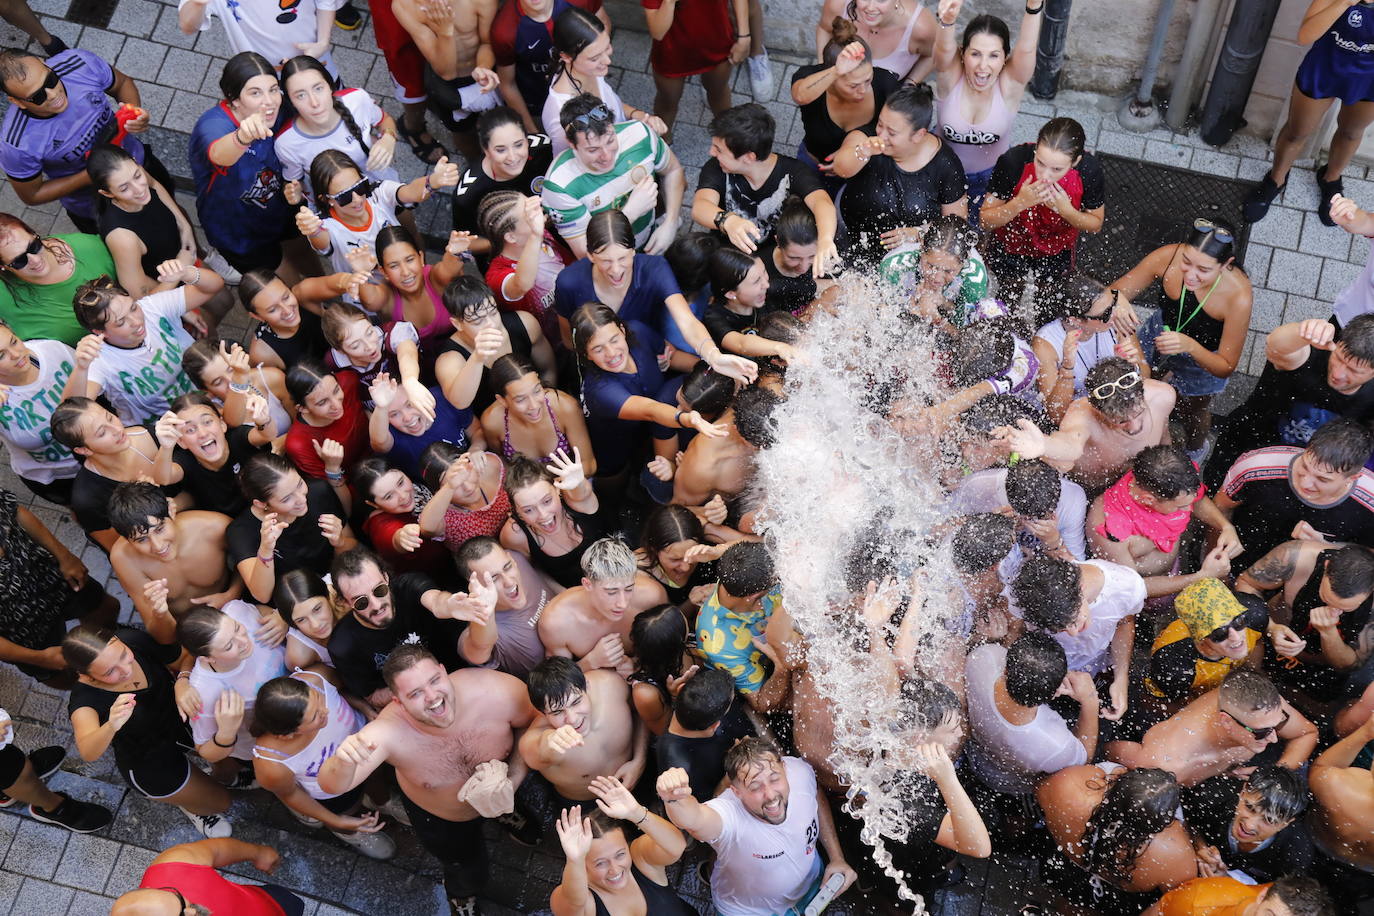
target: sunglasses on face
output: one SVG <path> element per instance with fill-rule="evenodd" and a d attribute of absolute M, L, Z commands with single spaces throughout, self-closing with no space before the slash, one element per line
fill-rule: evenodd
<path fill-rule="evenodd" d="M 1111 319 L 1119 303 L 1120 291 L 1115 289 L 1110 290 L 1111 296 L 1111 302 L 1108 308 L 1100 314 L 1094 315 L 1090 313 L 1094 304 L 1089 304 L 1087 308 L 1073 317 L 1081 321 L 1090 321 L 1109 322 Z"/>
<path fill-rule="evenodd" d="M 1199 218 L 1194 220 L 1193 227 L 1196 231 L 1212 234 L 1219 243 L 1228 244 L 1234 242 L 1234 234 L 1229 230 L 1220 226 L 1205 218 Z"/>
<path fill-rule="evenodd" d="M 371 603 L 370 598 L 382 599 L 386 598 L 389 593 L 389 587 L 388 583 L 382 582 L 372 589 L 370 593 L 366 593 L 352 600 L 351 603 L 352 610 L 360 612 L 366 610 Z"/>
<path fill-rule="evenodd" d="M 1108 398 L 1119 391 L 1123 392 L 1131 390 L 1141 384 L 1141 378 L 1138 371 L 1133 370 L 1122 375 L 1113 381 L 1105 383 L 1094 388 L 1090 392 L 1093 398 L 1100 401 Z"/>
<path fill-rule="evenodd" d="M 1227 623 L 1216 628 L 1208 635 L 1207 639 L 1215 643 L 1221 643 L 1227 640 L 1231 632 L 1242 632 L 1249 628 L 1246 613 L 1241 613 Z"/>
<path fill-rule="evenodd" d="M 4 266 L 13 271 L 19 270 L 25 267 L 31 258 L 40 254 L 43 248 L 43 242 L 42 238 L 35 236 L 21 254 L 10 260 L 4 263 Z"/>
<path fill-rule="evenodd" d="M 29 96 L 20 98 L 20 100 L 34 105 L 43 105 L 47 100 L 48 93 L 57 87 L 61 81 L 60 77 L 52 70 L 48 68 L 47 75 L 39 88 Z"/>
<path fill-rule="evenodd" d="M 609 109 L 602 105 L 595 108 L 588 112 L 573 119 L 572 123 L 572 127 L 577 128 L 586 128 L 594 123 L 599 124 L 607 123 L 613 121 L 613 116 Z"/>
<path fill-rule="evenodd" d="M 370 197 L 377 187 L 375 183 L 364 177 L 356 184 L 333 195 L 324 195 L 340 207 L 346 207 L 350 205 L 355 194 L 364 199 Z"/>
<path fill-rule="evenodd" d="M 1220 710 L 1240 727 L 1257 740 L 1263 740 L 1267 739 L 1286 726 L 1290 719 L 1290 714 L 1285 711 L 1277 725 L 1257 728 L 1250 726 L 1243 722 L 1231 712 L 1224 710 Z"/>

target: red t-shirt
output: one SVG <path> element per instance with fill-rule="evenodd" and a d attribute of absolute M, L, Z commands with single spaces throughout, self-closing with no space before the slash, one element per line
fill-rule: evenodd
<path fill-rule="evenodd" d="M 675 10 L 672 25 L 662 39 L 652 42 L 651 63 L 655 71 L 663 76 L 677 78 L 699 74 L 710 70 L 727 59 L 735 39 L 735 30 L 726 0 L 678 0 Z M 657 10 L 662 4 L 662 0 L 641 0 L 643 8 Z"/>
<path fill-rule="evenodd" d="M 140 888 L 176 888 L 187 902 L 205 906 L 215 913 L 231 913 L 235 916 L 285 916 L 283 908 L 264 891 L 258 887 L 233 883 L 220 876 L 214 868 L 195 864 L 170 862 L 150 866 L 145 872 Z"/>
<path fill-rule="evenodd" d="M 342 445 L 344 450 L 343 466 L 345 470 L 370 453 L 370 442 L 368 434 L 368 418 L 359 396 L 360 378 L 356 371 L 342 370 L 334 374 L 344 394 L 343 416 L 325 427 L 312 426 L 299 419 L 294 422 L 286 434 L 285 449 L 287 456 L 304 476 L 321 479 L 325 477 L 323 462 L 316 452 L 313 443 L 323 444 L 326 439 L 334 439 Z"/>
<path fill-rule="evenodd" d="M 452 557 L 442 541 L 436 541 L 427 537 L 416 551 L 407 553 L 396 550 L 393 544 L 394 535 L 406 525 L 414 523 L 417 519 L 413 514 L 406 516 L 380 512 L 375 512 L 363 522 L 363 531 L 371 542 L 378 553 L 396 573 L 413 571 L 426 573 L 437 578 L 444 578 L 443 573 L 452 567 Z"/>

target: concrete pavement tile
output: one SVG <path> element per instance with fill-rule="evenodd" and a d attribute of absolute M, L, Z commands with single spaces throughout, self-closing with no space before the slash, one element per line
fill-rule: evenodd
<path fill-rule="evenodd" d="M 120 844 L 98 836 L 73 834 L 70 838 L 65 852 L 53 878 L 58 883 L 93 892 L 99 892 L 104 889 L 119 852 Z"/>
<path fill-rule="evenodd" d="M 104 891 L 108 896 L 117 897 L 128 891 L 136 888 L 141 883 L 144 872 L 163 847 L 154 850 L 131 845 L 123 845 L 120 849 Z"/>
<path fill-rule="evenodd" d="M 38 17 L 49 33 L 60 38 L 71 47 L 79 47 L 79 38 L 82 28 L 81 24 L 65 20 L 65 9 L 61 14 L 53 15 L 42 15 Z"/>
<path fill-rule="evenodd" d="M 343 904 L 365 913 L 400 912 L 440 912 L 446 905 L 444 893 L 439 885 L 431 879 L 415 876 L 391 865 L 359 857 L 342 900 Z"/>
<path fill-rule="evenodd" d="M 1145 140 L 1141 136 L 1110 129 L 1105 124 L 1098 138 L 1097 152 L 1130 158 L 1138 158 L 1143 155 L 1145 148 Z"/>
<path fill-rule="evenodd" d="M 128 791 L 108 833 L 111 839 L 149 849 L 161 850 L 180 843 L 191 842 L 204 838 L 183 814 L 175 807 L 147 799 L 135 791 Z M 239 832 L 235 824 L 235 835 Z"/>
<path fill-rule="evenodd" d="M 1298 210 L 1277 205 L 1271 207 L 1265 218 L 1251 227 L 1250 239 L 1251 243 L 1258 243 L 1285 249 L 1296 249 L 1301 237 L 1303 214 Z"/>
<path fill-rule="evenodd" d="M 168 107 L 177 90 L 171 87 L 144 81 L 139 84 L 141 107 L 149 112 L 150 123 L 158 124 L 163 121 Z"/>
<path fill-rule="evenodd" d="M 1266 281 L 1273 250 L 1270 246 L 1256 243 L 1252 241 L 1245 250 L 1243 267 L 1254 286 L 1264 286 Z"/>
<path fill-rule="evenodd" d="M 335 905 L 321 903 L 316 912 L 315 916 L 358 916 L 357 911 L 340 907 Z"/>
<path fill-rule="evenodd" d="M 1361 264 L 1329 260 L 1324 264 L 1320 286 L 1314 297 L 1324 302 L 1333 302 L 1339 294 L 1358 278 L 1363 268 Z"/>
<path fill-rule="evenodd" d="M 233 56 L 235 52 L 228 40 L 227 33 L 218 22 L 212 20 L 209 29 L 199 31 L 195 47 L 197 52 L 227 59 Z M 210 65 L 215 70 L 215 64 Z"/>
<path fill-rule="evenodd" d="M 334 893 L 341 894 L 348 885 L 356 863 L 365 860 L 358 853 L 344 846 L 321 830 L 313 833 L 322 839 L 297 835 L 278 830 L 264 841 L 279 851 L 281 858 L 280 865 L 270 878 L 273 882 L 303 894 L 313 894 L 336 900 Z M 230 867 L 227 871 L 257 881 L 268 880 L 266 876 L 252 867 L 249 862 Z M 235 835 L 240 836 L 239 824 L 242 818 L 235 821 Z"/>
<path fill-rule="evenodd" d="M 1270 161 L 1246 157 L 1242 157 L 1237 173 L 1237 177 L 1243 180 L 1257 182 L 1270 170 Z"/>
<path fill-rule="evenodd" d="M 14 806 L 0 814 L 0 863 L 9 848 L 23 818 L 18 809 L 23 806 Z"/>
<path fill-rule="evenodd" d="M 164 117 L 163 126 L 189 134 L 198 120 L 205 112 L 218 103 L 218 98 L 191 92 L 178 92 L 173 98 Z M 211 78 L 208 74 L 206 80 Z M 217 75 L 213 78 L 218 79 Z"/>
<path fill-rule="evenodd" d="M 1241 160 L 1238 156 L 1214 150 L 1210 148 L 1194 149 L 1190 167 L 1194 171 L 1225 178 L 1232 178 L 1237 175 Z"/>
<path fill-rule="evenodd" d="M 64 916 L 75 893 L 74 889 L 31 878 L 26 878 L 14 902 L 13 912 L 27 916 Z"/>
<path fill-rule="evenodd" d="M 114 898 L 101 896 L 78 890 L 73 897 L 67 912 L 67 916 L 107 916 L 114 902 Z"/>
<path fill-rule="evenodd" d="M 65 829 L 26 818 L 21 821 L 4 862 L 5 870 L 46 880 L 52 878 L 71 833 Z"/>
<path fill-rule="evenodd" d="M 1349 257 L 1351 246 L 1352 236 L 1339 227 L 1326 227 L 1314 213 L 1310 213 L 1305 216 L 1303 230 L 1298 247 L 1300 251 L 1338 260 L 1343 262 Z"/>
<path fill-rule="evenodd" d="M 354 87 L 365 86 L 374 63 L 379 56 L 375 53 L 348 47 L 341 47 L 336 45 L 333 49 L 333 59 L 345 86 Z M 335 30 L 336 35 L 342 30 Z"/>
<path fill-rule="evenodd" d="M 116 61 L 125 41 L 125 36 L 120 34 L 91 27 L 86 27 L 80 37 L 80 48 L 96 54 L 106 61 L 112 63 Z"/>
<path fill-rule="evenodd" d="M 1277 249 L 1272 256 L 1268 288 L 1310 297 L 1318 290 L 1322 258 L 1318 256 Z"/>
<path fill-rule="evenodd" d="M 1043 116 L 1022 112 L 1015 117 L 1011 133 L 1011 140 L 1012 144 L 1034 141 L 1042 127 L 1050 119 Z"/>
<path fill-rule="evenodd" d="M 28 5 L 34 12 L 46 15 L 61 17 L 66 15 L 69 4 L 64 0 L 29 0 Z"/>
<path fill-rule="evenodd" d="M 163 6 L 157 3 L 150 3 L 145 0 L 121 0 L 109 23 L 112 30 L 140 38 L 148 38 L 154 30 Z"/>
<path fill-rule="evenodd" d="M 196 87 L 200 85 L 208 71 L 210 58 L 183 48 L 172 48 L 167 51 L 156 81 L 163 85 L 184 91 L 189 87 Z"/>
<path fill-rule="evenodd" d="M 1159 164 L 1185 168 L 1190 166 L 1193 150 L 1189 147 L 1182 144 L 1154 139 L 1147 139 L 1143 156 L 1145 161 Z"/>
<path fill-rule="evenodd" d="M 160 16 L 156 25 L 149 37 L 153 40 L 176 48 L 189 50 L 193 48 L 197 39 L 197 34 L 188 35 L 181 30 L 178 23 L 178 10 L 174 7 L 153 7 L 160 10 Z"/>

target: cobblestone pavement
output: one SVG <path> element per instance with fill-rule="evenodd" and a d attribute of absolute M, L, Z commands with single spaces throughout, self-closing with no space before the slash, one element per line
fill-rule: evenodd
<path fill-rule="evenodd" d="M 107 913 L 111 898 L 132 887 L 158 850 L 199 836 L 179 813 L 127 791 L 109 756 L 87 765 L 72 752 L 53 786 L 81 798 L 99 801 L 118 812 L 115 824 L 101 835 L 77 836 L 33 820 L 11 808 L 0 813 L 0 909 L 24 916 Z M 107 29 L 66 22 L 68 0 L 30 0 L 53 35 L 103 56 L 138 81 L 154 127 L 153 145 L 174 173 L 186 177 L 186 137 L 198 115 L 217 102 L 216 82 L 229 51 L 219 26 L 193 37 L 176 28 L 176 0 L 120 0 Z M 277 846 L 283 865 L 274 879 L 309 897 L 308 916 L 348 913 L 440 913 L 444 909 L 435 866 L 406 828 L 392 828 L 401 851 L 392 863 L 374 863 L 337 844 L 322 831 L 307 831 L 263 790 L 239 794 L 230 813 L 238 837 Z M 1256 290 L 1253 320 L 1241 369 L 1254 373 L 1263 365 L 1262 336 L 1282 322 L 1329 315 L 1331 299 L 1359 273 L 1366 248 L 1340 230 L 1323 227 L 1315 217 L 1316 185 L 1305 170 L 1298 172 L 1266 220 L 1252 229 L 1246 267 Z M 1256 180 L 1267 170 L 1267 148 L 1254 138 L 1237 137 L 1223 149 L 1207 148 L 1194 134 L 1126 133 L 1115 123 L 1115 100 L 1068 92 L 1053 104 L 1027 100 L 1016 123 L 1014 140 L 1030 140 L 1048 117 L 1067 114 L 1085 124 L 1089 148 L 1228 177 Z M 559 877 L 563 858 L 552 842 L 531 851 L 493 834 L 492 902 L 484 912 L 540 912 Z M 1029 860 L 1001 853 L 990 862 L 969 862 L 967 880 L 932 903 L 935 913 L 964 915 L 1016 913 L 1035 872 Z M 14 716 L 19 743 L 29 749 L 52 743 L 72 747 L 63 697 L 0 665 L 0 704 Z M 334 30 L 334 58 L 347 84 L 367 88 L 394 115 L 401 113 L 369 25 L 355 33 Z M 122 601 L 126 620 L 133 610 L 103 554 L 64 512 L 29 495 L 3 462 L 0 484 L 15 491 Z M 649 39 L 638 21 L 616 32 L 612 80 L 624 100 L 644 109 L 652 107 L 653 83 L 646 71 Z M 710 117 L 700 87 L 692 85 L 683 100 L 672 145 L 693 177 L 708 155 Z M 778 121 L 778 150 L 794 150 L 801 138 L 801 122 L 788 96 L 791 74 L 803 60 L 774 57 L 775 96 L 764 101 Z M 0 210 L 19 214 L 41 233 L 73 231 L 56 205 L 25 207 L 6 182 L 0 189 Z M 1374 204 L 1374 174 L 1357 165 L 1346 176 L 1346 193 L 1367 208 Z M 433 234 L 446 233 L 448 203 L 441 196 L 418 213 L 421 227 Z M 707 912 L 706 892 L 691 868 L 683 867 L 679 886 Z M 237 306 L 221 327 L 225 337 L 247 332 L 247 318 Z M 402 144 L 396 160 L 404 180 L 421 173 L 419 164 Z M 0 45 L 23 45 L 27 38 L 0 22 Z M 868 907 L 840 902 L 833 911 L 868 912 Z M 749 99 L 747 81 L 740 78 L 737 98 Z M 237 870 L 248 880 L 262 877 L 246 866 Z M 183 192 L 182 203 L 194 216 L 193 199 Z M 1231 388 L 1243 392 L 1249 383 L 1243 378 Z"/>

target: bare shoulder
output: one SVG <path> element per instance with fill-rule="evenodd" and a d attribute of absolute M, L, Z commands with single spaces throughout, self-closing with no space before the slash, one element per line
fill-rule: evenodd
<path fill-rule="evenodd" d="M 198 534 L 212 536 L 222 534 L 232 521 L 231 517 L 222 513 L 206 510 L 187 510 L 178 513 L 177 518 L 179 526 L 184 526 Z"/>
<path fill-rule="evenodd" d="M 612 669 L 595 669 L 585 673 L 589 692 L 593 692 L 603 695 L 623 698 L 629 696 L 629 683 Z"/>
<path fill-rule="evenodd" d="M 654 605 L 665 603 L 667 599 L 666 589 L 659 581 L 642 570 L 636 573 L 635 588 L 644 594 L 650 596 Z"/>

